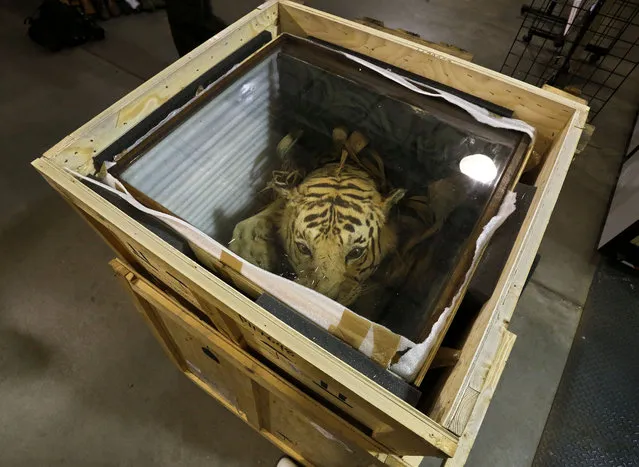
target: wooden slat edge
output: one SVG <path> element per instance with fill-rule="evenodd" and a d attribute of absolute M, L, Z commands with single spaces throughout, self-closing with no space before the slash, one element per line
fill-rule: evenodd
<path fill-rule="evenodd" d="M 354 20 L 354 22 L 397 36 L 439 51 L 471 62 L 473 58 L 473 54 L 465 50 L 453 45 L 433 42 L 426 39 L 417 34 L 401 29 L 395 29 L 385 26 L 383 22 L 372 18 L 359 18 Z"/>
<path fill-rule="evenodd" d="M 495 359 L 486 377 L 485 381 L 466 427 L 460 439 L 459 445 L 455 456 L 445 462 L 445 467 L 451 467 L 464 466 L 467 460 L 487 411 L 508 359 L 517 337 L 512 333 L 506 330 L 503 334 Z"/>
<path fill-rule="evenodd" d="M 45 158 L 38 158 L 31 164 L 51 183 L 58 187 L 77 202 L 81 203 L 83 208 L 91 212 L 120 229 L 125 234 L 133 238 L 203 290 L 207 290 L 227 306 L 231 308 L 258 328 L 298 354 L 302 358 L 361 397 L 369 401 L 392 419 L 405 427 L 448 456 L 454 455 L 458 438 L 433 420 L 332 355 L 322 348 L 282 322 L 237 291 L 231 288 L 218 278 L 167 244 L 155 235 L 67 173 Z"/>
<path fill-rule="evenodd" d="M 575 112 L 588 112 L 588 107 L 571 99 L 561 96 L 472 63 L 400 37 L 302 5 L 283 0 L 280 3 L 280 30 L 301 36 L 309 35 L 383 61 L 401 68 L 476 96 L 514 110 L 516 117 L 524 120 L 536 127 L 541 136 L 539 140 L 540 144 L 552 139 L 567 123 Z"/>
<path fill-rule="evenodd" d="M 184 371 L 185 376 L 201 389 L 214 399 L 234 415 L 239 417 L 243 420 L 246 421 L 245 417 L 231 404 L 221 395 L 195 375 L 189 371 Z M 287 444 L 282 441 L 276 436 L 265 430 L 258 430 L 251 426 L 256 431 L 288 456 L 295 460 L 298 463 L 304 466 L 312 466 L 312 464 L 294 450 Z"/>
<path fill-rule="evenodd" d="M 246 15 L 132 91 L 45 152 L 43 156 L 54 161 L 57 165 L 71 168 L 84 174 L 93 173 L 93 157 L 109 146 L 157 108 L 180 91 L 197 77 L 218 63 L 242 45 L 267 29 L 277 35 L 278 13 L 278 0 L 271 0 Z"/>
<path fill-rule="evenodd" d="M 164 325 L 151 308 L 149 304 L 136 294 L 131 287 L 129 279 L 125 276 L 132 270 L 124 263 L 118 259 L 112 259 L 109 263 L 118 278 L 127 292 L 131 297 L 135 307 L 142 316 L 156 339 L 160 344 L 170 360 L 174 363 L 176 367 L 182 371 L 186 371 L 187 367 L 180 351 L 170 336 L 170 334 Z"/>
<path fill-rule="evenodd" d="M 384 461 L 385 465 L 392 467 L 418 467 L 424 458 L 423 456 L 403 456 L 389 455 Z"/>
<path fill-rule="evenodd" d="M 449 61 L 473 71 L 477 71 L 486 76 L 497 80 L 502 81 L 531 93 L 539 95 L 579 111 L 589 111 L 588 106 L 567 98 L 542 89 L 538 87 L 473 63 L 413 42 L 410 40 L 395 36 L 355 22 L 288 0 L 280 0 L 280 21 L 286 21 L 281 16 L 282 9 L 285 11 L 297 11 L 312 15 L 319 18 L 325 19 L 333 23 L 343 25 L 366 32 L 370 35 L 421 51 L 427 54 L 435 54 L 441 57 L 443 56 Z M 286 25 L 282 23 L 280 31 L 282 33 L 289 32 Z"/>
<path fill-rule="evenodd" d="M 568 92 L 547 84 L 543 84 L 542 89 L 551 92 L 555 94 L 580 103 L 584 105 L 588 105 L 588 101 L 580 97 L 572 94 Z"/>
<path fill-rule="evenodd" d="M 511 318 L 549 221 L 570 165 L 588 114 L 577 111 L 571 120 L 561 133 L 563 143 L 552 148 L 549 157 L 555 159 L 545 165 L 537 180 L 538 189 L 512 251 L 508 259 L 495 290 L 500 292 L 489 299 L 482 313 L 488 313 L 488 321 L 482 334 L 478 345 L 472 356 L 468 371 L 461 367 L 457 371 L 464 379 L 450 405 L 444 400 L 447 396 L 443 390 L 440 394 L 440 401 L 448 406 L 441 415 L 435 417 L 445 426 L 449 428 L 453 425 L 453 419 L 467 387 L 474 381 L 481 381 L 496 352 L 502 330 L 506 327 Z M 460 359 L 465 358 L 464 348 Z"/>

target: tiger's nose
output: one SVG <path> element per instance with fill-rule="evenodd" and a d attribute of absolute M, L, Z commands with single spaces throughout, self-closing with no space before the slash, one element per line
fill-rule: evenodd
<path fill-rule="evenodd" d="M 340 281 L 331 280 L 324 274 L 320 274 L 318 270 L 317 272 L 306 275 L 298 276 L 297 282 L 322 294 L 332 299 L 335 299 L 339 293 L 340 287 Z"/>
<path fill-rule="evenodd" d="M 318 280 L 316 285 L 315 290 L 332 299 L 337 298 L 340 288 L 340 282 L 335 282 L 331 281 L 326 278 L 323 278 Z"/>

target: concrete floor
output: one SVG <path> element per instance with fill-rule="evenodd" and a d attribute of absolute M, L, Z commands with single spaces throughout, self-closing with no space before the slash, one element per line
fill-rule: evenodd
<path fill-rule="evenodd" d="M 42 51 L 27 39 L 22 21 L 35 2 L 14 2 L 0 1 L 0 122 L 0 138 L 5 152 L 0 160 L 0 417 L 0 466 L 64 465 L 75 466 L 225 466 L 274 465 L 279 452 L 178 373 L 166 359 L 105 264 L 113 254 L 27 164 L 39 154 L 176 58 L 163 12 L 126 17 L 104 23 L 108 40 L 52 55 Z M 588 149 L 575 159 L 541 248 L 542 260 L 521 300 L 511 325 L 518 339 L 468 464 L 474 466 L 530 466 L 564 365 L 598 257 L 594 247 L 639 98 L 636 72 L 595 121 L 597 130 Z M 418 32 L 430 40 L 451 42 L 474 53 L 476 63 L 498 69 L 519 26 L 519 4 L 506 1 L 454 2 L 444 0 L 388 2 L 344 2 L 321 0 L 306 3 L 346 17 L 373 16 L 390 25 Z M 228 22 L 254 7 L 258 2 L 238 1 L 221 4 L 219 14 Z"/>

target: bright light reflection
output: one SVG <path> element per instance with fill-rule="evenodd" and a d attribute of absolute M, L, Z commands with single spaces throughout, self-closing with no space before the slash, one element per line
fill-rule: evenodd
<path fill-rule="evenodd" d="M 473 179 L 486 184 L 491 182 L 497 177 L 497 168 L 494 162 L 488 156 L 481 154 L 474 154 L 465 157 L 460 161 L 459 166 L 461 172 Z"/>

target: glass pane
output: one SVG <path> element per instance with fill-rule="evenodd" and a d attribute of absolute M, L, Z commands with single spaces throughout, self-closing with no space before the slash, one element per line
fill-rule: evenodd
<path fill-rule="evenodd" d="M 449 304 L 461 284 L 473 256 L 476 239 L 484 224 L 495 214 L 506 191 L 515 184 L 529 141 L 519 133 L 479 124 L 463 110 L 435 97 L 422 96 L 348 59 L 339 52 L 305 40 L 284 36 L 202 95 L 167 124 L 161 139 L 141 154 L 132 154 L 120 178 L 167 210 L 184 219 L 250 261 L 321 292 L 363 315 L 414 341 L 423 340 L 433 319 Z"/>

